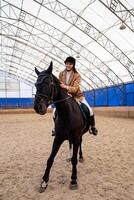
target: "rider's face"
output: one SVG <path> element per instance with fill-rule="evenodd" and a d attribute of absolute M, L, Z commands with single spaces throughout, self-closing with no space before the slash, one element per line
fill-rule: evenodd
<path fill-rule="evenodd" d="M 65 63 L 66 69 L 67 71 L 71 71 L 73 68 L 73 64 L 69 62 L 67 62 Z"/>

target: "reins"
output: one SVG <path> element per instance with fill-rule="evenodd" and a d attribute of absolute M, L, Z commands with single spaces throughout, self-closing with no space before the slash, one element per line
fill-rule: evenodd
<path fill-rule="evenodd" d="M 69 96 L 65 98 L 60 100 L 55 101 L 51 100 L 48 102 L 49 105 L 56 104 L 60 103 L 69 99 L 73 97 Z M 39 94 L 37 95 L 36 93 L 35 97 L 39 97 L 42 101 L 44 100 L 45 101 L 46 99 L 46 102 L 48 98 L 49 99 L 46 95 Z M 44 99 L 44 97 L 45 97 L 45 98 Z"/>
<path fill-rule="evenodd" d="M 54 104 L 56 104 L 67 100 L 68 99 L 72 98 L 73 97 L 69 96 L 64 99 L 59 100 L 55 101 L 51 101 L 49 105 Z"/>

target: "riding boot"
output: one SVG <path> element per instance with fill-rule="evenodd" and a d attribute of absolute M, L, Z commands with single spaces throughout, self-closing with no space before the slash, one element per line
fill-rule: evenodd
<path fill-rule="evenodd" d="M 95 119 L 93 114 L 91 117 L 90 115 L 90 123 L 91 127 L 89 127 L 89 133 L 95 135 L 95 137 L 98 133 L 98 131 L 95 126 Z"/>

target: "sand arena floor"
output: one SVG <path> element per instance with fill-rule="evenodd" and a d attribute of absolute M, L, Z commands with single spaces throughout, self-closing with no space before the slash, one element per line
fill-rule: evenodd
<path fill-rule="evenodd" d="M 49 155 L 53 138 L 51 135 L 52 121 L 52 117 L 51 113 L 46 114 L 48 115 L 42 116 L 35 114 L 11 114 L 9 115 L 5 114 L 0 115 L 0 200 L 70 200 L 134 200 L 134 119 L 109 118 L 98 116 L 96 118 L 99 135 L 95 137 L 87 133 L 83 138 L 83 152 L 85 160 L 84 163 L 78 163 L 78 190 L 70 190 L 69 186 L 71 174 L 71 164 L 66 161 L 68 154 L 68 142 L 65 142 L 58 153 L 51 171 L 49 185 L 47 189 L 44 193 L 40 194 L 38 190 L 43 173 L 46 165 L 46 161 Z"/>

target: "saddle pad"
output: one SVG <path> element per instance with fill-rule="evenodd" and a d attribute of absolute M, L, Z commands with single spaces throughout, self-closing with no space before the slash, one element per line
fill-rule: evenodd
<path fill-rule="evenodd" d="M 83 116 L 85 121 L 87 122 L 85 123 L 89 123 L 90 119 L 90 113 L 89 109 L 84 103 L 80 103 L 79 105 Z"/>

